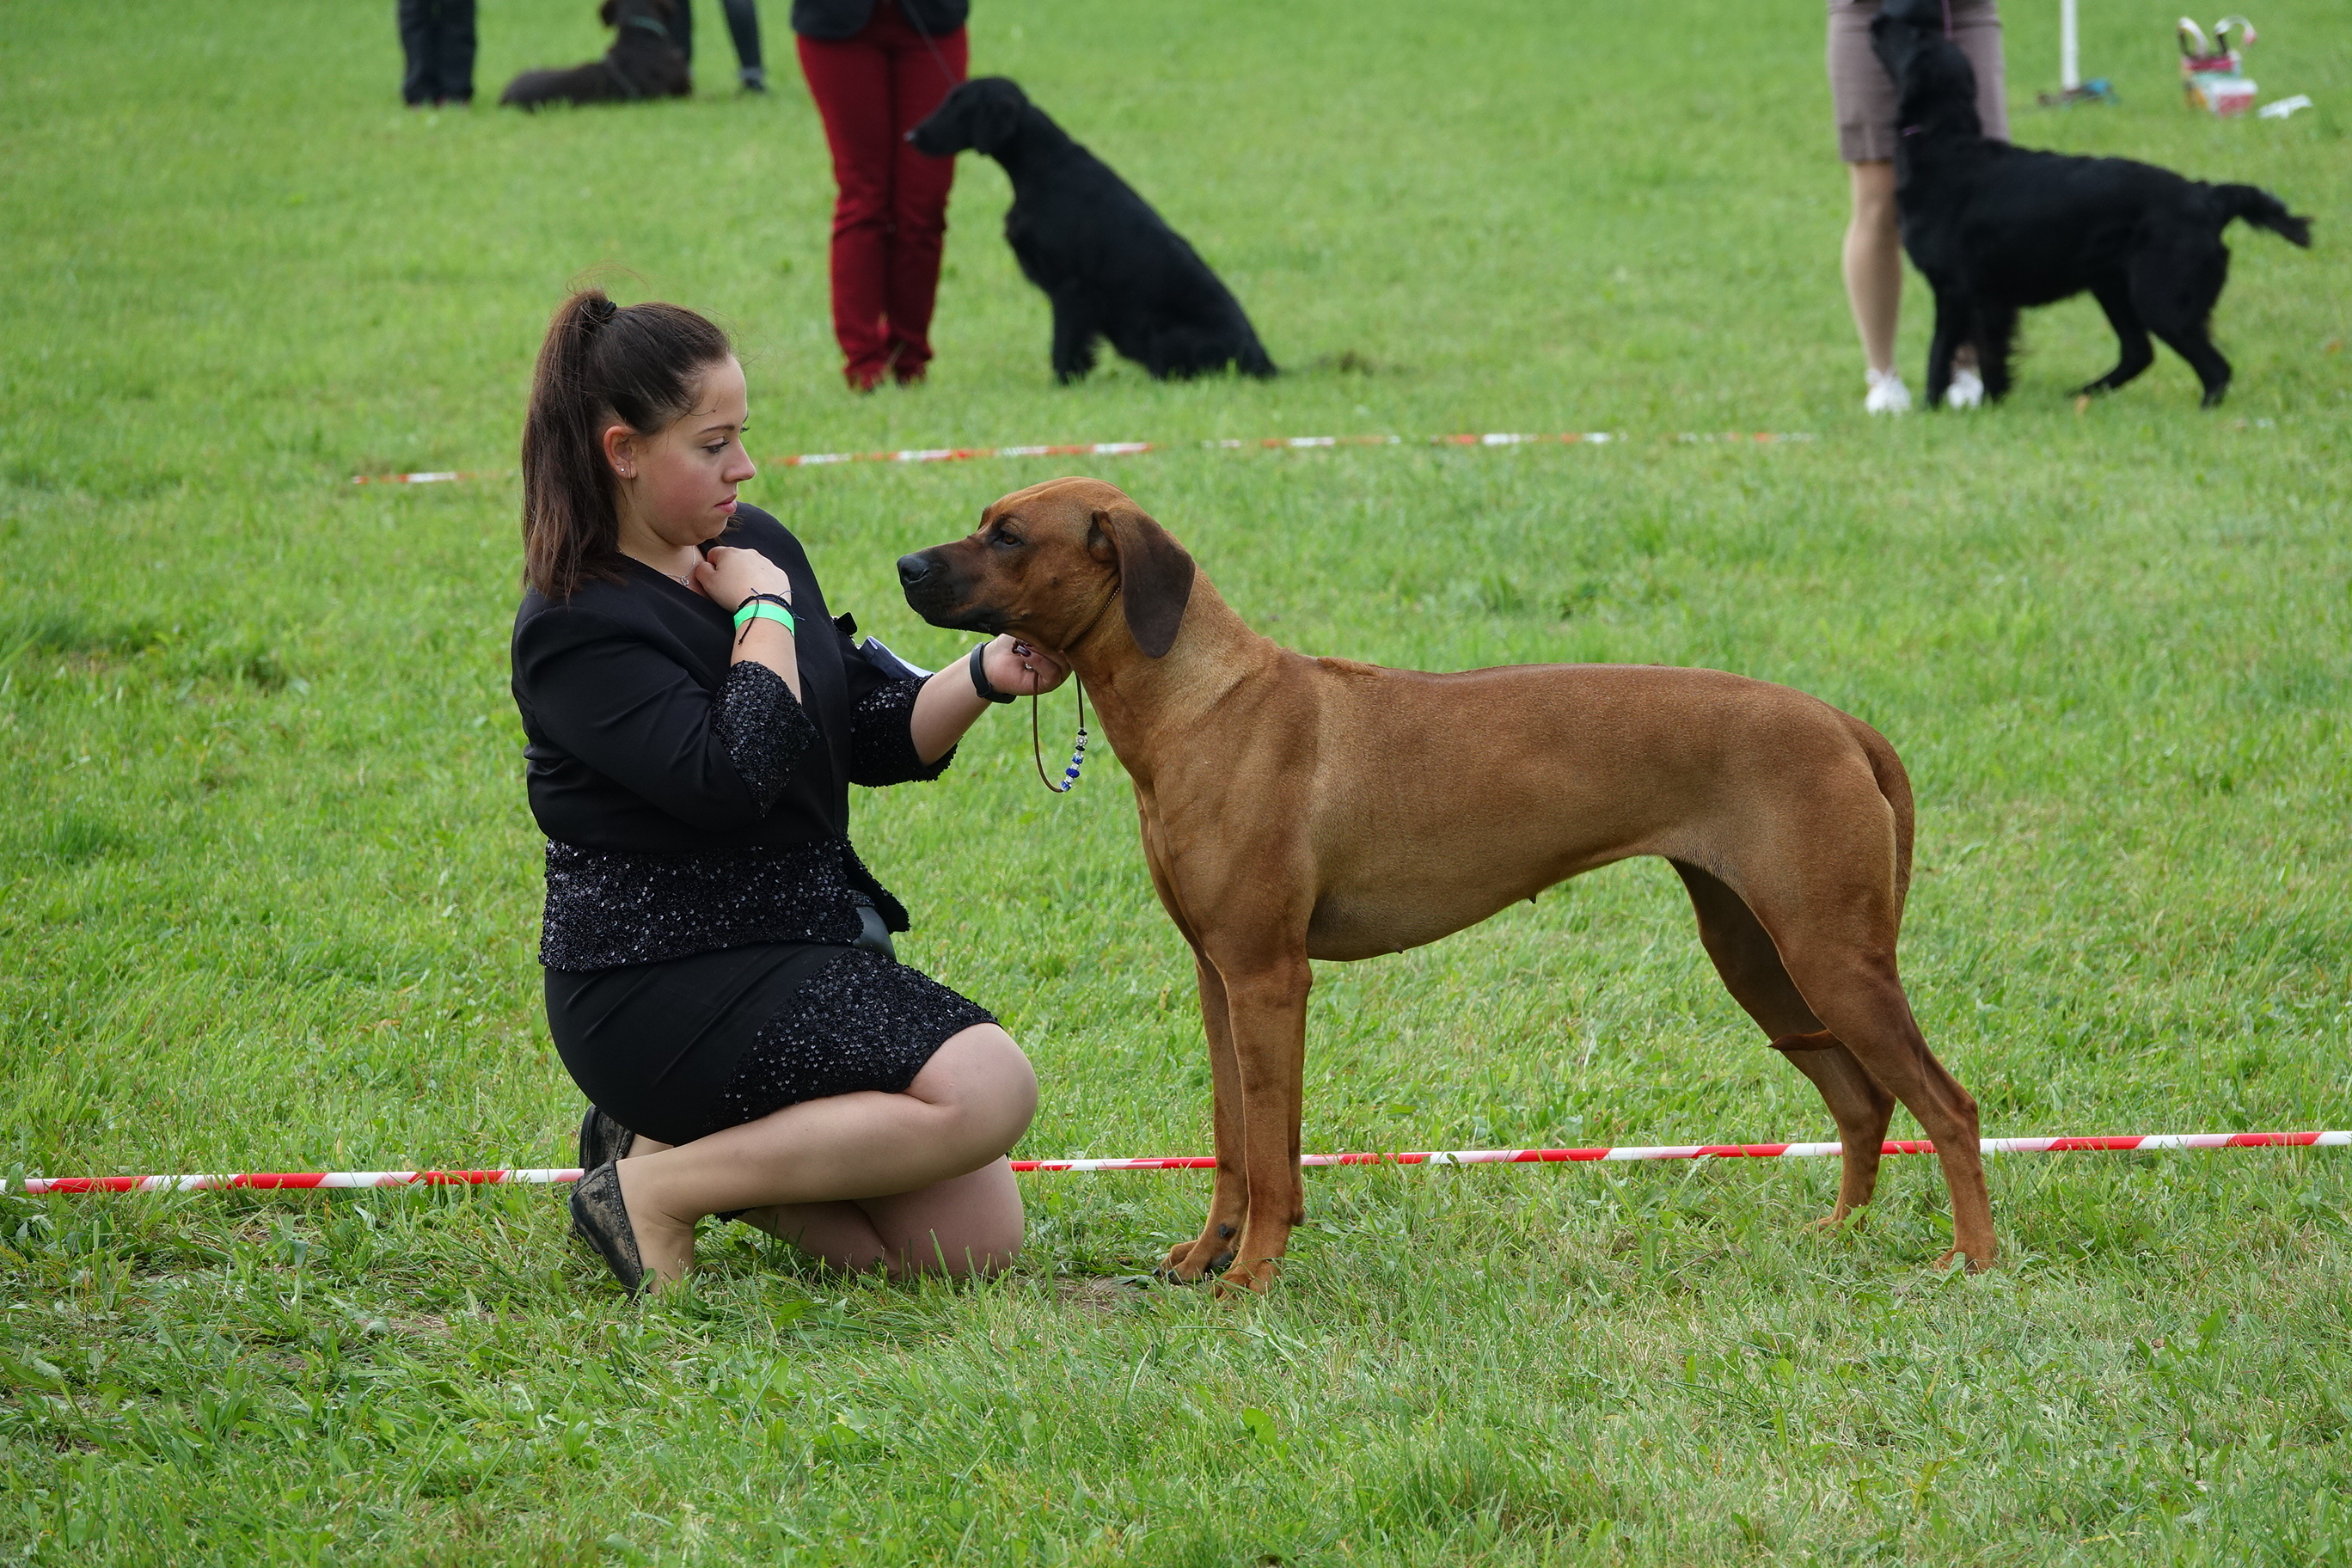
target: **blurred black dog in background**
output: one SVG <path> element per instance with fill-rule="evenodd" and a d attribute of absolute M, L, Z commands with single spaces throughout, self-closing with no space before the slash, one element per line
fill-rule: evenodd
<path fill-rule="evenodd" d="M 688 0 L 604 0 L 598 16 L 617 31 L 613 46 L 602 58 L 570 68 L 523 71 L 508 85 L 499 102 L 531 110 L 550 102 L 594 103 L 690 95 L 692 88 L 688 60 L 675 36 L 676 7 Z"/>
<path fill-rule="evenodd" d="M 2119 389 L 2152 363 L 2151 332 L 2187 359 L 2203 384 L 2203 405 L 2221 403 L 2232 372 L 2208 335 L 2209 317 L 2227 279 L 2229 254 L 2220 237 L 2238 217 L 2308 247 L 2310 223 L 2254 185 L 2203 184 L 2139 162 L 2023 150 L 1983 136 L 1976 110 L 1973 71 L 1964 53 L 1944 35 L 1939 0 L 1889 0 L 1872 26 L 1874 50 L 1899 88 L 1896 202 L 1904 248 L 1935 290 L 1937 314 L 1927 374 L 1927 405 L 1943 406 L 1956 348 L 1973 342 L 1988 397 L 1998 400 L 2011 384 L 2008 363 L 2020 308 L 2053 303 L 2088 289 L 2098 300 L 2119 340 L 2119 363 L 2080 390 L 2085 394 Z"/>
<path fill-rule="evenodd" d="M 1005 221 L 1005 236 L 1025 276 L 1050 297 L 1054 319 L 1052 365 L 1059 381 L 1067 384 L 1094 369 L 1097 335 L 1157 378 L 1185 378 L 1231 366 L 1261 378 L 1277 374 L 1240 305 L 1192 247 L 1108 166 L 1066 134 L 1007 78 L 981 78 L 959 85 L 908 138 L 924 154 L 948 157 L 968 148 L 997 159 L 1012 181 L 1014 195 Z"/>

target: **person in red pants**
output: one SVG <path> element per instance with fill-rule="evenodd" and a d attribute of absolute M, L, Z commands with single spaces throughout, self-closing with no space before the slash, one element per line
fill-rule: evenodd
<path fill-rule="evenodd" d="M 834 322 L 851 389 L 869 392 L 889 374 L 903 385 L 922 381 L 932 354 L 928 336 L 937 287 L 954 160 L 923 155 L 905 141 L 906 133 L 931 113 L 966 73 L 968 0 L 794 0 L 791 19 L 803 72 L 823 120 L 839 192 L 832 231 L 830 270 Z"/>

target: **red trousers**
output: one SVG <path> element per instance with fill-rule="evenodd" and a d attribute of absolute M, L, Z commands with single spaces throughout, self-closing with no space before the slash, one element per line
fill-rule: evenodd
<path fill-rule="evenodd" d="M 893 0 L 879 0 L 866 26 L 847 40 L 796 39 L 801 64 L 824 127 L 839 191 L 831 241 L 830 273 L 835 330 L 853 387 L 871 388 L 887 371 L 903 382 L 919 379 L 932 356 L 928 336 L 939 276 L 954 159 L 925 156 L 905 141 L 905 133 L 929 115 L 967 71 L 967 38 L 963 29 L 929 39 L 907 22 Z"/>

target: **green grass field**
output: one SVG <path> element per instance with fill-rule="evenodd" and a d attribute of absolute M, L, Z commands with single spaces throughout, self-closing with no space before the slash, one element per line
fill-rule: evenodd
<path fill-rule="evenodd" d="M 390 5 L 16 0 L 0 61 L 0 1165 L 12 1173 L 567 1163 L 577 1100 L 544 1037 L 534 959 L 540 877 L 504 658 L 520 559 L 514 482 L 355 488 L 355 472 L 511 468 L 530 363 L 547 314 L 575 276 L 712 310 L 740 334 L 761 453 L 1010 442 L 1499 429 L 1623 431 L 1607 447 L 1158 454 L 1096 465 L 1176 532 L 1241 612 L 1293 647 L 1433 668 L 1558 659 L 1707 664 L 1798 685 L 1865 718 L 1904 752 L 1920 799 L 1906 978 L 1930 1040 L 1982 1101 L 1989 1135 L 2352 1125 L 2350 451 L 2352 3 L 2278 0 L 2249 69 L 2320 106 L 2286 122 L 2215 121 L 2179 108 L 2164 8 L 2091 0 L 2083 58 L 2122 104 L 2053 113 L 2055 5 L 2010 6 L 2016 138 L 2267 184 L 2320 220 L 2313 253 L 2241 228 L 2217 332 L 2241 379 L 2214 416 L 2173 356 L 2124 394 L 2077 411 L 2065 389 L 2107 366 L 2113 342 L 2087 300 L 2034 313 L 2011 404 L 1979 416 L 1871 423 L 1834 265 L 1843 208 L 1814 6 L 981 3 L 973 68 L 1011 75 L 1156 202 L 1234 284 L 1286 375 L 1163 387 L 1120 363 L 1077 390 L 1051 385 L 1045 309 L 1001 244 L 1002 174 L 968 158 L 957 190 L 931 385 L 857 401 L 840 391 L 824 302 L 829 171 L 772 0 L 773 99 L 739 99 L 713 6 L 694 100 L 530 119 L 487 107 L 512 71 L 599 51 L 588 0 L 485 4 L 479 109 L 404 112 Z M 50 1563 L 2352 1563 L 2352 1158 L 2320 1151 L 1996 1160 L 2003 1268 L 1973 1279 L 1928 1272 L 1948 1227 L 1931 1162 L 1893 1161 L 1868 1225 L 1822 1237 L 1835 1163 L 1314 1173 L 1310 1218 L 1272 1296 L 1234 1304 L 1139 1279 L 1206 1201 L 1197 1175 L 1036 1176 L 1024 1266 L 983 1288 L 901 1288 L 821 1275 L 740 1227 L 711 1228 L 692 1289 L 626 1307 L 546 1191 L 0 1199 L 0 1560 Z M 1826 1113 L 1716 984 L 1664 866 L 1606 870 L 1429 950 L 1317 973 L 1306 1143 L 1326 1150 L 1828 1137 Z M 860 846 L 918 916 L 903 953 L 1003 1014 L 1045 1086 L 1028 1155 L 1205 1150 L 1208 1086 L 1184 948 L 1154 904 L 1110 757 L 1066 800 L 1036 786 L 1018 712 L 988 721 L 940 784 L 859 796 Z M 747 490 L 807 540 L 837 604 L 925 663 L 961 649 L 904 609 L 889 564 L 1066 461 L 769 470 Z M 1676 431 L 1811 431 L 1802 446 L 1678 445 Z M 1917 386 L 1926 310 L 1915 280 L 1902 364 Z"/>

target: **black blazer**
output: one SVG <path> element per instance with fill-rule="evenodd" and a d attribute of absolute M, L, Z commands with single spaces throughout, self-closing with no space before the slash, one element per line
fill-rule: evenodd
<path fill-rule="evenodd" d="M 790 26 L 796 34 L 823 40 L 839 40 L 853 37 L 868 24 L 878 0 L 793 0 Z M 902 16 L 919 31 L 936 37 L 954 32 L 966 25 L 971 0 L 894 0 Z"/>
<path fill-rule="evenodd" d="M 549 838 L 584 847 L 648 854 L 790 845 L 847 836 L 849 783 L 885 784 L 939 772 L 917 760 L 906 724 L 912 702 L 885 702 L 866 725 L 860 710 L 900 681 L 869 661 L 832 622 L 820 587 L 800 542 L 766 512 L 743 505 L 719 543 L 758 549 L 793 579 L 802 712 L 814 728 L 814 742 L 789 762 L 778 791 L 768 801 L 731 752 L 719 701 L 730 672 L 734 629 L 730 612 L 641 563 L 624 558 L 625 583 L 591 582 L 562 605 L 529 591 L 518 612 L 512 643 L 512 687 L 526 734 L 527 781 L 531 812 Z"/>

